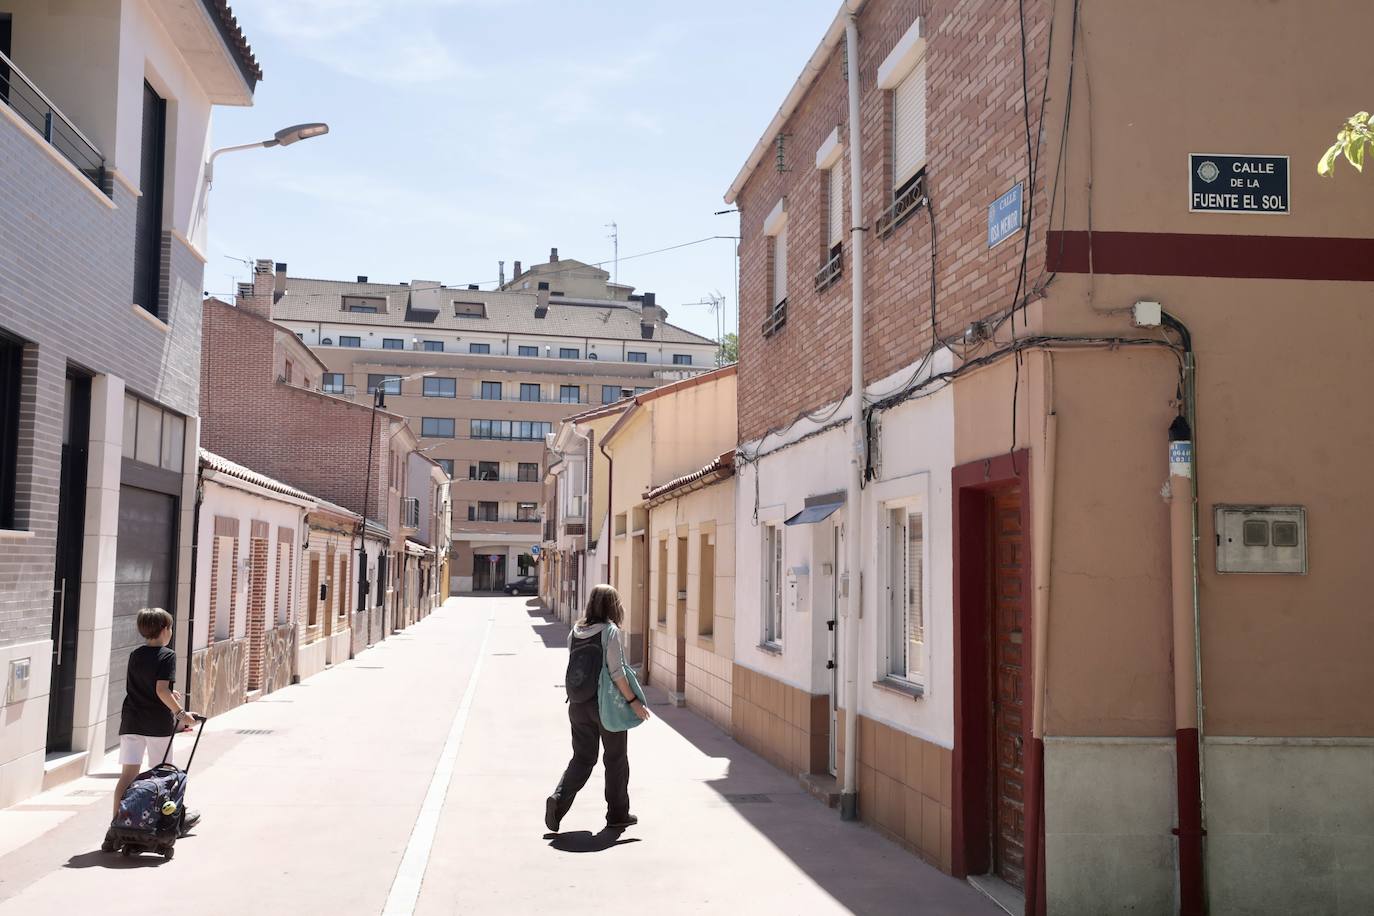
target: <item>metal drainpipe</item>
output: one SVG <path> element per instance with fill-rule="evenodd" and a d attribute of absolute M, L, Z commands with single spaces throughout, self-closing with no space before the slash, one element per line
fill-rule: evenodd
<path fill-rule="evenodd" d="M 1201 916 L 1205 911 L 1203 838 L 1205 834 L 1202 747 L 1203 702 L 1201 672 L 1199 593 L 1199 528 L 1193 424 L 1195 420 L 1195 365 L 1189 330 L 1173 316 L 1164 314 L 1163 323 L 1180 333 L 1184 347 L 1184 405 L 1169 429 L 1169 475 L 1175 723 L 1178 825 L 1173 832 L 1178 836 L 1180 916 Z"/>
<path fill-rule="evenodd" d="M 197 478 L 193 511 L 193 523 L 189 580 L 190 598 L 187 619 L 187 641 L 184 709 L 195 709 L 192 705 L 192 657 L 194 653 L 194 627 L 195 621 L 200 512 L 204 496 L 204 486 L 199 459 L 197 455 Z"/>
<path fill-rule="evenodd" d="M 862 509 L 861 505 L 864 440 L 863 405 L 863 259 L 862 182 L 859 57 L 856 3 L 849 0 L 850 14 L 845 27 L 848 68 L 848 99 L 852 276 L 851 339 L 851 386 L 852 412 L 850 421 L 852 444 L 846 514 L 847 573 L 848 577 L 846 616 L 843 627 L 845 690 L 845 745 L 841 813 L 843 820 L 854 820 L 859 816 L 857 786 L 858 663 L 860 631 L 862 540 Z"/>

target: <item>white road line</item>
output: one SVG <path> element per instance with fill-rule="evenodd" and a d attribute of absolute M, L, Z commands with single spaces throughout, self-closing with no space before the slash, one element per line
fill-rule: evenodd
<path fill-rule="evenodd" d="M 472 705 L 475 691 L 495 617 L 494 609 L 487 622 L 475 664 L 434 771 L 433 776 L 383 909 L 383 916 L 410 916 L 416 907 L 449 785 L 454 771 L 459 748 Z"/>

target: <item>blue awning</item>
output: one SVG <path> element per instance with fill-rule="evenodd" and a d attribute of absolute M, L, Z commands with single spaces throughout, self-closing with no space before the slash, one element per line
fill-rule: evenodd
<path fill-rule="evenodd" d="M 845 494 L 840 492 L 813 497 L 807 497 L 802 510 L 785 520 L 784 524 L 790 526 L 817 523 L 829 517 L 845 503 Z"/>

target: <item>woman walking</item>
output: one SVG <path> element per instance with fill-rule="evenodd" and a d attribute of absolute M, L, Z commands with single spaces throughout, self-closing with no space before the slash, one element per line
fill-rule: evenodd
<path fill-rule="evenodd" d="M 607 828 L 622 829 L 637 824 L 638 818 L 630 812 L 628 784 L 627 728 L 650 717 L 632 673 L 625 661 L 620 627 L 625 615 L 618 592 L 608 584 L 593 587 L 582 618 L 576 622 L 567 640 L 570 653 L 567 682 L 573 755 L 558 786 L 546 801 L 545 826 L 552 832 L 558 832 L 559 825 L 594 768 L 598 754 L 598 743 L 604 749 L 606 816 Z M 626 703 L 634 718 L 623 721 L 604 721 L 602 710 L 624 709 Z"/>

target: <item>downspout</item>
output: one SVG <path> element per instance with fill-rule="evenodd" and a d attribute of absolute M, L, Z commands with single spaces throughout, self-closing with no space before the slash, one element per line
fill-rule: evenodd
<path fill-rule="evenodd" d="M 1203 849 L 1204 828 L 1202 759 L 1201 755 L 1202 711 L 1198 558 L 1199 524 L 1195 481 L 1196 461 L 1193 446 L 1192 420 L 1195 416 L 1195 365 L 1190 335 L 1185 325 L 1166 313 L 1162 323 L 1180 333 L 1184 348 L 1184 404 L 1168 429 L 1172 620 L 1178 826 L 1173 831 L 1178 838 L 1180 916 L 1201 916 L 1205 911 Z"/>
<path fill-rule="evenodd" d="M 200 513 L 204 495 L 204 486 L 199 457 L 197 457 L 197 476 L 193 514 L 189 586 L 190 590 L 190 599 L 187 618 L 187 641 L 184 708 L 193 710 L 192 701 L 192 659 L 194 652 L 194 630 L 197 595 L 196 591 L 198 559 Z"/>
<path fill-rule="evenodd" d="M 1041 838 L 1044 832 L 1044 726 L 1048 689 L 1048 657 L 1050 622 L 1053 519 L 1057 461 L 1057 417 L 1054 394 L 1053 354 L 1047 351 L 1043 354 L 1046 376 L 1046 405 L 1041 449 L 1043 489 L 1039 508 L 1035 515 L 1033 535 L 1033 580 L 1035 584 L 1032 612 L 1032 668 L 1031 745 L 1026 768 L 1030 789 L 1026 795 L 1037 800 L 1026 813 L 1027 859 L 1026 889 L 1027 913 L 1043 916 L 1045 896 L 1045 848 Z"/>
<path fill-rule="evenodd" d="M 856 0 L 849 0 L 845 32 L 847 69 L 852 271 L 851 340 L 851 421 L 852 446 L 847 502 L 847 562 L 848 580 L 845 622 L 843 626 L 845 689 L 844 757 L 841 815 L 844 820 L 856 820 L 859 815 L 857 789 L 858 701 L 859 623 L 862 595 L 862 517 L 861 494 L 865 443 L 863 415 L 864 405 L 863 368 L 863 259 L 862 180 L 859 57 Z"/>

